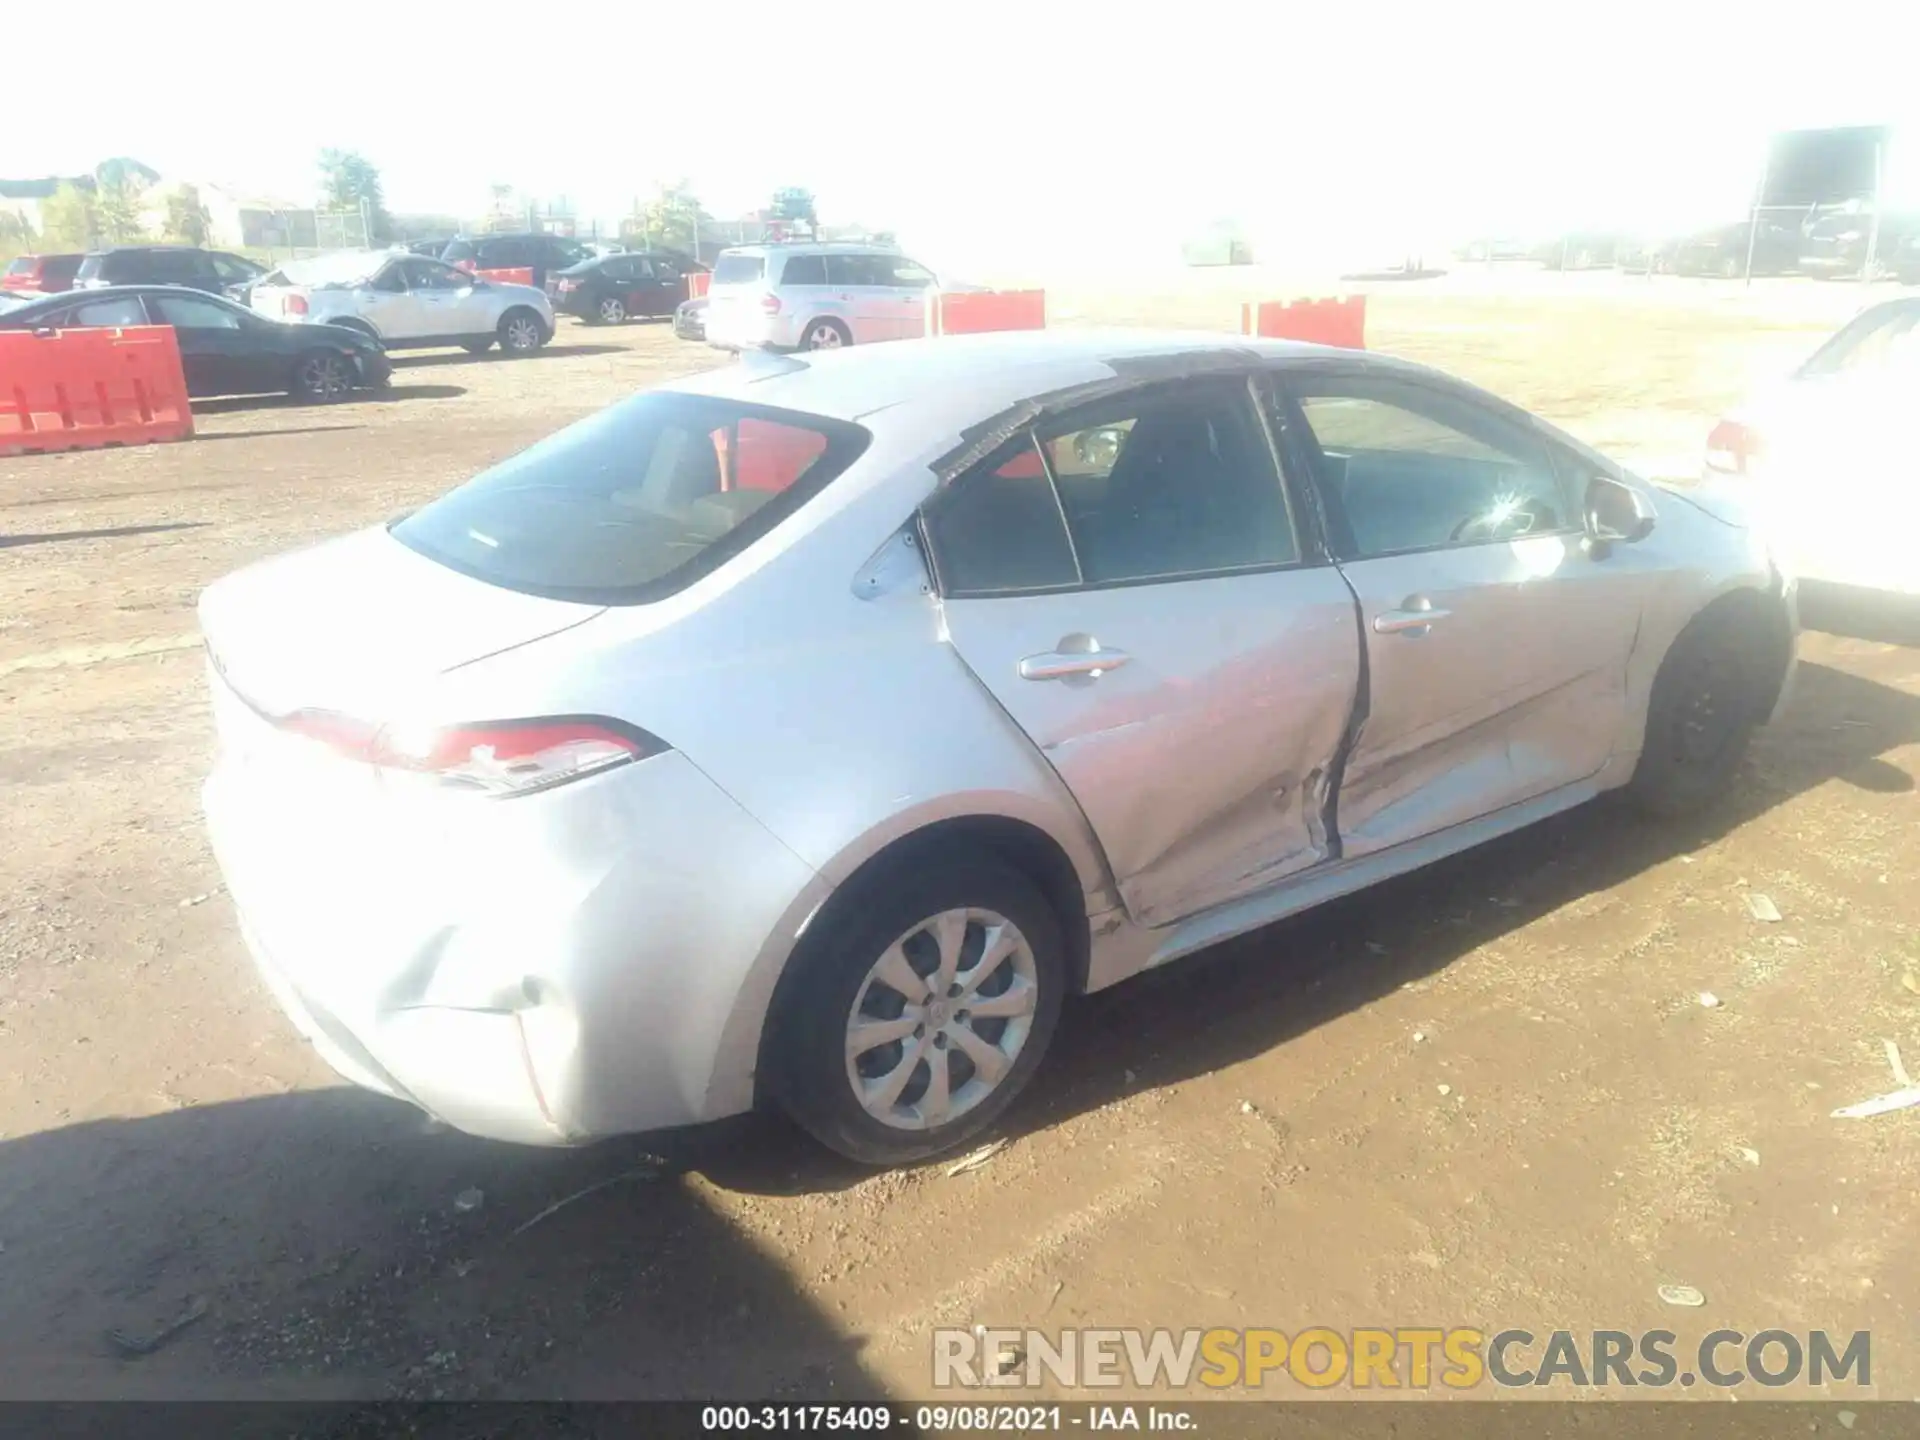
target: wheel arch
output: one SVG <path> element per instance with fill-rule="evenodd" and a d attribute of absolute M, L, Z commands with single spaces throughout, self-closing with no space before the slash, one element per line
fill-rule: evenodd
<path fill-rule="evenodd" d="M 1105 877 L 1090 884 L 1074 862 L 1069 842 L 1035 819 L 1000 809 L 945 815 L 901 828 L 887 825 L 862 837 L 820 875 L 820 883 L 796 900 L 778 934 L 792 938 L 784 945 L 773 940 L 737 996 L 723 1034 L 709 1088 L 707 1111 L 713 1119 L 759 1104 L 766 1059 L 784 997 L 798 980 L 810 942 L 831 931 L 844 915 L 889 874 L 958 851 L 998 857 L 1035 881 L 1059 921 L 1066 948 L 1071 994 L 1085 990 L 1091 959 L 1094 903 Z"/>

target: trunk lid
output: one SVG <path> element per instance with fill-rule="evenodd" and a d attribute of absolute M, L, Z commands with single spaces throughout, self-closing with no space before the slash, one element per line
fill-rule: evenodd
<path fill-rule="evenodd" d="M 578 625 L 600 613 L 604 606 L 526 595 L 469 578 L 411 551 L 383 530 L 374 528 L 252 566 L 218 581 L 202 595 L 199 621 L 214 668 L 250 708 L 277 716 L 299 709 L 328 709 L 374 721 L 385 719 L 403 695 L 451 669 Z"/>

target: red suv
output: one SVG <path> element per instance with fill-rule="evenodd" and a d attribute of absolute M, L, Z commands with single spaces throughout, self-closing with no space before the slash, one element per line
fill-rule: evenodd
<path fill-rule="evenodd" d="M 71 289 L 83 256 L 76 254 L 25 255 L 15 258 L 0 275 L 0 289 L 54 293 Z"/>

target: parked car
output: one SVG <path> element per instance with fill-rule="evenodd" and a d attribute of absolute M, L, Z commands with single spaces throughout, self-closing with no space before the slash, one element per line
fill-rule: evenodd
<path fill-rule="evenodd" d="M 1670 273 L 1680 242 L 1671 238 L 1634 237 L 1622 240 L 1616 247 L 1614 261 L 1617 268 L 1626 273 L 1645 274 L 1659 274 Z"/>
<path fill-rule="evenodd" d="M 1536 248 L 1535 256 L 1546 268 L 1558 270 L 1580 270 L 1612 267 L 1622 244 L 1621 237 L 1603 232 L 1578 232 L 1559 237 Z"/>
<path fill-rule="evenodd" d="M 1754 728 L 1771 716 L 1793 663 L 1795 600 L 1732 499 L 1658 490 L 1563 432 L 1462 382 L 1387 356 L 1229 337 L 1082 330 L 954 337 L 723 367 L 636 396 L 537 444 L 397 522 L 257 564 L 214 584 L 200 600 L 220 749 L 203 797 L 215 852 L 265 983 L 339 1073 L 478 1134 L 544 1145 L 716 1119 L 767 1100 L 832 1148 L 864 1162 L 906 1162 L 968 1142 L 1033 1078 L 1066 1000 L 1620 789 L 1660 815 L 1706 806 L 1728 787 Z"/>
<path fill-rule="evenodd" d="M 616 324 L 633 317 L 670 318 L 681 300 L 686 297 L 686 279 L 680 263 L 667 255 L 635 252 L 593 257 L 550 275 L 546 287 L 553 308 L 594 323 Z"/>
<path fill-rule="evenodd" d="M 589 252 L 580 244 L 564 237 L 538 233 L 519 233 L 457 238 L 448 244 L 438 257 L 445 263 L 467 271 L 526 269 L 531 270 L 533 286 L 544 291 L 550 274 L 589 259 Z"/>
<path fill-rule="evenodd" d="M 421 257 L 438 259 L 449 245 L 454 242 L 449 238 L 440 238 L 415 241 L 404 246 L 407 252 Z"/>
<path fill-rule="evenodd" d="M 1841 214 L 1826 215 L 1809 226 L 1800 261 L 1801 271 L 1820 279 L 1859 279 L 1867 265 L 1870 246 L 1874 253 L 1874 279 L 1896 277 L 1901 253 L 1910 237 L 1920 233 L 1920 218 L 1894 213 L 1880 216 L 1877 226 L 1871 214 Z"/>
<path fill-rule="evenodd" d="M 378 341 L 359 331 L 324 325 L 291 325 L 264 318 L 228 299 L 171 286 L 102 288 L 53 296 L 0 312 L 0 329 L 27 330 L 166 325 L 174 328 L 190 397 L 282 393 L 312 401 L 337 401 L 356 389 L 383 389 L 390 379 L 390 364 Z"/>
<path fill-rule="evenodd" d="M 739 247 L 723 251 L 716 259 L 708 295 L 707 327 L 709 343 L 728 349 L 816 350 L 923 336 L 927 293 L 939 284 L 933 272 L 894 249 L 869 245 L 803 243 Z"/>
<path fill-rule="evenodd" d="M 87 253 L 78 267 L 73 288 L 95 288 L 132 285 L 177 285 L 243 300 L 247 287 L 265 273 L 266 267 L 240 256 L 188 246 L 168 245 L 116 246 Z"/>
<path fill-rule="evenodd" d="M 534 353 L 554 335 L 554 317 L 546 295 L 535 287 L 489 281 L 437 261 L 410 255 L 351 251 L 285 264 L 253 286 L 253 309 L 275 319 L 344 326 L 378 337 L 388 349 L 460 346 L 478 355 L 498 342 L 505 354 L 516 356 Z"/>
<path fill-rule="evenodd" d="M 1747 274 L 1750 237 L 1753 276 L 1777 276 L 1797 274 L 1804 240 L 1801 224 L 1763 217 L 1756 224 L 1744 220 L 1696 232 L 1676 243 L 1671 262 L 1672 273 L 1687 276 L 1714 276 L 1739 279 Z"/>
<path fill-rule="evenodd" d="M 707 338 L 706 325 L 707 298 L 703 296 L 684 301 L 676 308 L 673 324 L 675 336 L 681 339 L 703 341 Z"/>
<path fill-rule="evenodd" d="M 57 293 L 71 289 L 83 256 L 77 253 L 65 254 L 24 255 L 14 258 L 0 275 L 0 290 L 12 290 L 42 293 Z"/>
<path fill-rule="evenodd" d="M 1904 298 L 1872 306 L 1838 331 L 1789 377 L 1759 390 L 1713 428 L 1708 438 L 1704 474 L 1709 480 L 1746 487 L 1766 519 L 1786 567 L 1796 576 L 1849 587 L 1920 595 L 1920 557 L 1912 544 L 1912 523 L 1920 520 L 1920 506 L 1911 483 L 1911 411 L 1920 387 L 1920 298 Z"/>

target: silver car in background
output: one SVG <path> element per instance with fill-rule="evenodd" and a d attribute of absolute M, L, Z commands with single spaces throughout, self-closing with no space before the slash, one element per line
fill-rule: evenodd
<path fill-rule="evenodd" d="M 513 457 L 402 520 L 258 564 L 213 584 L 200 601 L 220 744 L 205 811 L 247 942 L 280 1004 L 339 1073 L 481 1135 L 548 1145 L 715 1119 L 770 1101 L 835 1150 L 870 1163 L 906 1162 L 967 1142 L 1033 1077 L 1066 1000 L 1622 788 L 1655 813 L 1711 802 L 1782 695 L 1794 661 L 1795 598 L 1737 512 L 1655 489 L 1544 422 L 1434 371 L 1368 354 L 1212 337 L 1089 331 L 962 337 L 736 365 L 635 396 Z"/>
<path fill-rule="evenodd" d="M 1703 478 L 1719 487 L 1746 490 L 1784 565 L 1799 578 L 1866 590 L 1920 596 L 1920 558 L 1912 539 L 1920 530 L 1920 464 L 1916 464 L 1910 426 L 1920 395 L 1920 297 L 1896 299 L 1871 307 L 1844 326 L 1788 377 L 1759 391 L 1715 427 L 1708 438 Z"/>
<path fill-rule="evenodd" d="M 922 337 L 925 333 L 927 296 L 938 284 L 933 272 L 890 247 L 842 243 L 798 243 L 737 247 L 717 256 L 708 292 L 707 335 L 709 343 L 728 349 L 816 350 Z"/>
<path fill-rule="evenodd" d="M 555 326 L 550 300 L 539 288 L 484 279 L 437 260 L 401 252 L 344 251 L 284 263 L 252 286 L 250 308 L 272 319 L 343 326 L 376 336 L 387 349 L 458 346 L 478 355 L 497 345 L 509 357 L 533 354 L 553 337 Z"/>

